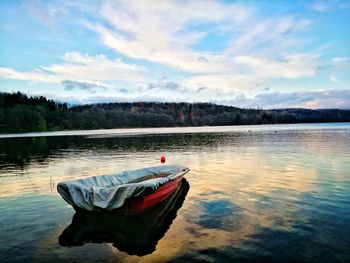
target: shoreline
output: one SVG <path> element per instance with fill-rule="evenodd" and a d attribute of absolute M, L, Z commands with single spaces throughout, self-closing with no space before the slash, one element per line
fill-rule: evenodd
<path fill-rule="evenodd" d="M 325 129 L 329 128 L 334 129 L 350 128 L 350 122 L 324 122 L 322 123 L 303 123 L 281 124 L 265 124 L 243 125 L 221 126 L 198 126 L 176 127 L 160 127 L 138 128 L 125 128 L 107 129 L 85 130 L 75 130 L 53 131 L 34 132 L 16 133 L 0 134 L 0 139 L 13 138 L 44 137 L 76 136 L 96 136 L 100 135 L 115 136 L 128 136 L 149 135 L 180 134 L 203 133 L 220 133 L 241 132 L 264 131 L 294 130 L 306 130 Z"/>

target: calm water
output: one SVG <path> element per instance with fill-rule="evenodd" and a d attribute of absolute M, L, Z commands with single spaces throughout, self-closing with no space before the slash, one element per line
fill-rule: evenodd
<path fill-rule="evenodd" d="M 251 261 L 260 262 L 304 262 L 350 262 L 350 124 L 345 124 L 245 126 L 244 127 L 164 129 L 98 131 L 64 134 L 46 134 L 41 137 L 0 138 L 0 262 L 181 262 L 192 261 L 215 262 Z M 64 202 L 56 191 L 57 182 L 159 164 L 159 156 L 167 155 L 167 163 L 175 163 L 187 166 L 191 169 L 178 192 L 161 205 L 138 217 L 127 215 L 80 215 Z"/>

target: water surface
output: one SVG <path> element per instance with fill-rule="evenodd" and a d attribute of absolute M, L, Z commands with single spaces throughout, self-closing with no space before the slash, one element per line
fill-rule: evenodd
<path fill-rule="evenodd" d="M 305 262 L 350 262 L 350 230 L 350 124 L 300 124 L 296 125 L 280 125 L 190 128 L 119 130 L 74 132 L 63 134 L 55 133 L 20 135 L 3 135 L 0 139 L 0 248 L 1 262 L 154 262 L 217 261 L 230 262 L 234 261 Z M 162 154 L 167 156 L 167 163 L 175 163 L 187 166 L 192 170 L 186 175 L 188 186 L 169 200 L 146 215 L 137 218 L 113 216 L 80 216 L 62 200 L 55 188 L 58 181 L 113 173 L 119 171 L 157 165 Z M 141 245 L 132 247 L 130 241 L 135 242 L 135 231 L 139 222 L 145 226 L 139 233 L 143 237 Z"/>

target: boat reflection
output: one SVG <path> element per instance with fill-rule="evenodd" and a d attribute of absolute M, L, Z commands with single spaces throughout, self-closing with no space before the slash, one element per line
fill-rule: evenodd
<path fill-rule="evenodd" d="M 87 243 L 111 243 L 118 249 L 131 255 L 143 256 L 154 252 L 158 242 L 165 234 L 176 217 L 178 211 L 182 206 L 189 189 L 189 185 L 187 181 L 183 179 L 180 186 L 174 193 L 161 203 L 140 215 L 130 214 L 118 211 L 102 213 L 88 213 L 76 212 L 72 219 L 72 223 L 63 231 L 59 238 L 59 244 L 63 246 L 81 246 Z"/>

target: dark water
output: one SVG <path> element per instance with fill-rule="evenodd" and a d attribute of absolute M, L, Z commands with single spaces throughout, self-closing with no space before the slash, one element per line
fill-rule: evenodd
<path fill-rule="evenodd" d="M 10 138 L 0 138 L 0 262 L 194 262 L 296 262 L 350 262 L 350 124 L 322 124 L 318 125 L 282 125 L 217 129 L 210 128 L 210 133 L 178 134 L 150 134 L 130 136 L 116 132 L 93 132 L 78 136 Z M 105 174 L 159 164 L 159 157 L 165 153 L 168 162 L 188 166 L 191 170 L 177 192 L 160 205 L 140 216 L 117 214 L 101 215 L 75 214 L 74 210 L 62 200 L 56 190 L 57 181 Z"/>

